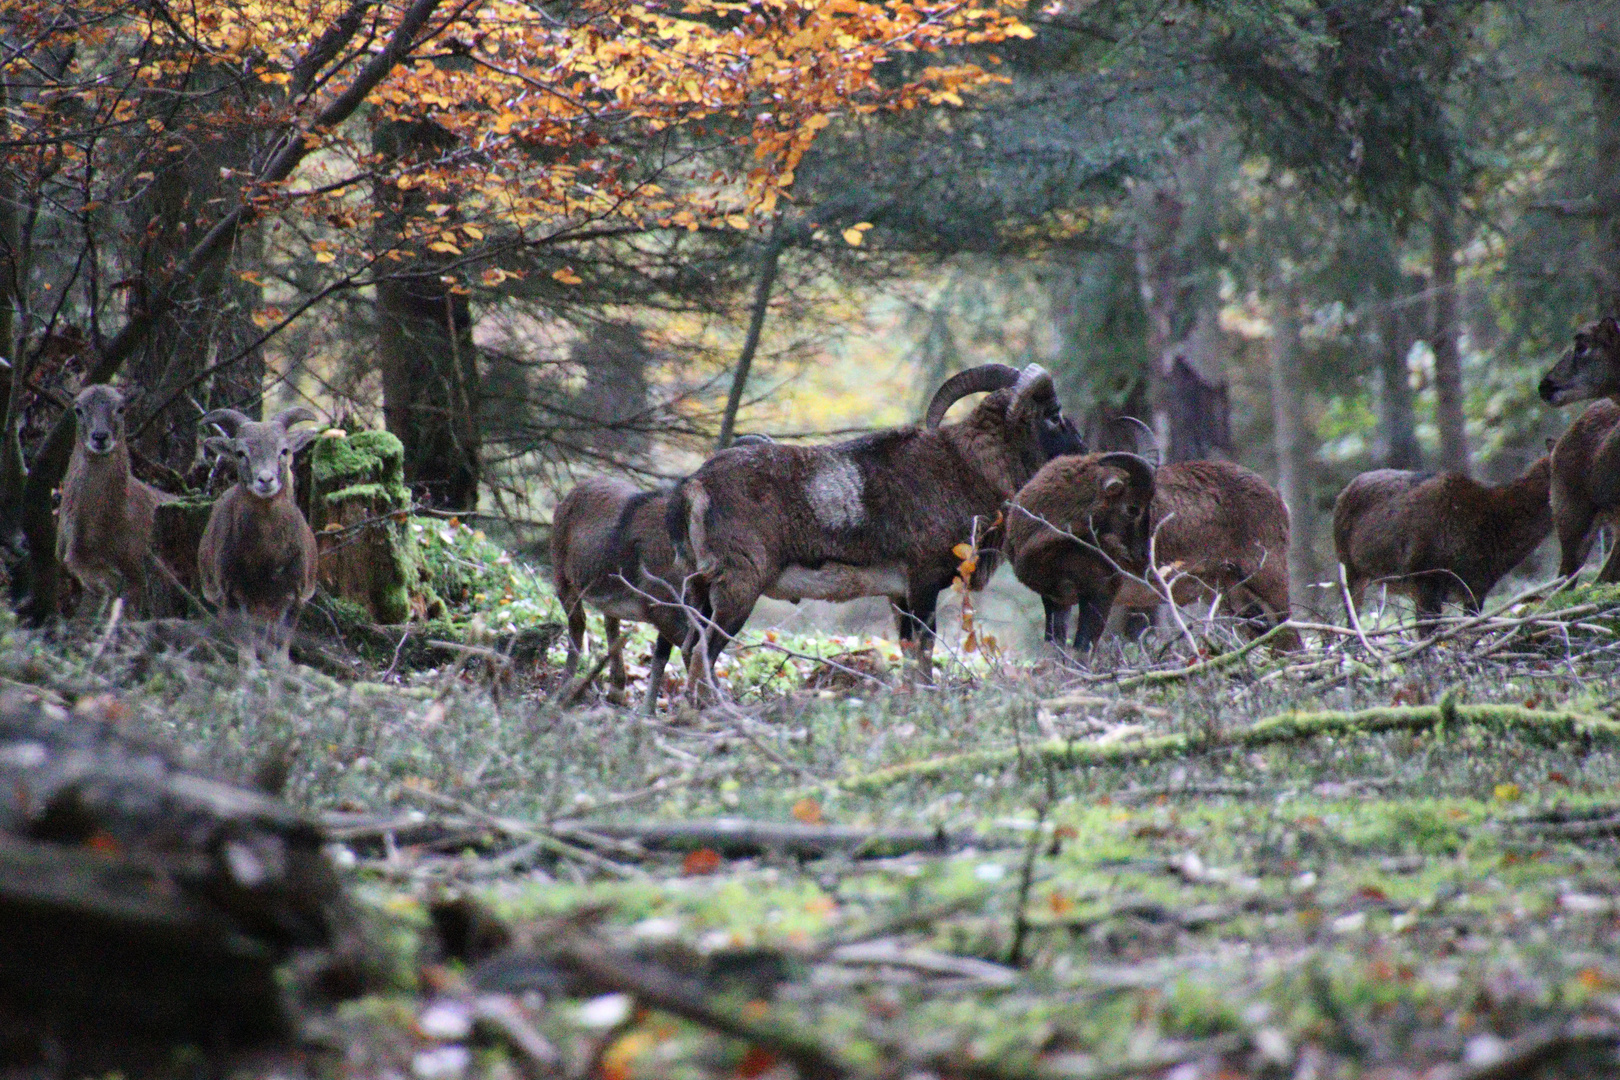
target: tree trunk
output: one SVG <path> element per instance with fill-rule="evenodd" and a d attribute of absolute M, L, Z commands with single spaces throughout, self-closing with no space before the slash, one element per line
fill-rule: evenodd
<path fill-rule="evenodd" d="M 1422 463 L 1422 453 L 1416 434 L 1414 398 L 1407 361 L 1412 345 L 1422 336 L 1418 324 L 1423 307 L 1419 301 L 1422 282 L 1400 274 L 1396 265 L 1383 277 L 1402 285 L 1375 296 L 1379 309 L 1375 342 L 1379 408 L 1378 457 L 1385 468 L 1418 469 Z"/>
<path fill-rule="evenodd" d="M 1183 232 L 1184 206 L 1179 196 L 1161 188 L 1146 199 L 1137 227 L 1136 251 L 1139 285 L 1148 322 L 1149 376 L 1147 394 L 1153 413 L 1153 428 L 1166 463 L 1217 456 L 1231 450 L 1229 407 L 1225 382 L 1210 377 L 1218 362 L 1218 331 L 1209 298 L 1201 296 Z"/>
<path fill-rule="evenodd" d="M 386 426 L 404 445 L 404 478 L 418 502 L 441 509 L 472 510 L 477 506 L 479 474 L 479 441 L 477 423 L 478 380 L 467 298 L 452 294 L 435 271 L 398 276 L 379 284 L 379 358 L 381 362 Z"/>
<path fill-rule="evenodd" d="M 242 229 L 229 256 L 209 262 L 183 282 L 173 304 L 157 317 L 148 337 L 127 363 L 129 381 L 141 390 L 149 407 L 174 399 L 154 417 L 138 404 L 131 411 L 141 430 L 132 442 L 145 457 L 185 475 L 196 458 L 200 415 L 211 408 L 234 408 L 258 419 L 261 413 L 265 366 L 262 351 L 251 347 L 262 331 L 251 320 L 263 297 L 260 287 L 238 276 L 237 266 L 258 262 L 258 229 Z M 244 130 L 238 138 L 202 141 L 153 184 L 132 215 L 133 221 L 161 223 L 146 230 L 150 240 L 141 250 L 136 287 L 128 294 L 132 311 L 148 304 L 148 292 L 167 280 L 195 242 L 199 224 L 213 216 L 213 208 L 240 190 L 240 180 L 221 176 L 224 168 L 240 171 L 251 165 L 254 138 Z M 215 105 L 224 105 L 217 95 L 222 76 L 204 68 L 187 87 Z M 230 103 L 247 113 L 252 102 L 240 96 Z"/>
<path fill-rule="evenodd" d="M 1438 464 L 1441 469 L 1467 474 L 1470 470 L 1458 336 L 1456 255 L 1457 251 L 1456 220 L 1457 210 L 1455 193 L 1437 190 L 1432 225 L 1431 255 L 1432 321 L 1430 341 L 1434 357 L 1437 424 L 1440 436 Z"/>
<path fill-rule="evenodd" d="M 1602 312 L 1620 312 L 1620 52 L 1611 44 L 1599 43 L 1596 61 L 1580 69 L 1592 86 L 1593 122 L 1593 166 L 1588 198 L 1596 216 L 1596 248 L 1593 260 Z"/>
<path fill-rule="evenodd" d="M 443 278 L 444 262 L 420 255 L 411 267 L 378 283 L 379 353 L 387 428 L 404 446 L 404 479 L 417 500 L 440 509 L 476 510 L 480 472 L 480 381 L 466 293 L 457 294 Z M 380 125 L 374 138 L 374 149 L 391 159 L 430 159 L 453 148 L 454 137 L 430 121 L 412 122 L 397 121 Z M 426 212 L 427 194 L 416 189 L 402 191 L 392 184 L 378 184 L 375 196 L 380 207 L 378 249 L 393 247 L 410 220 Z M 454 210 L 439 219 L 446 228 L 454 221 Z M 451 197 L 439 191 L 432 197 L 441 200 Z"/>
<path fill-rule="evenodd" d="M 1291 601 L 1296 610 L 1309 610 L 1313 599 L 1308 586 L 1319 578 L 1315 547 L 1319 524 L 1313 496 L 1313 463 L 1315 439 L 1308 420 L 1306 394 L 1301 376 L 1303 358 L 1300 340 L 1299 293 L 1291 284 L 1279 288 L 1273 320 L 1270 378 L 1279 492 L 1288 508 L 1291 520 L 1288 566 Z"/>
<path fill-rule="evenodd" d="M 734 374 L 717 442 L 717 449 L 724 449 L 730 445 L 735 435 L 735 421 L 761 335 L 783 247 L 781 219 L 779 215 L 772 225 L 772 231 L 760 256 L 760 268 L 750 312 L 750 320 Z"/>

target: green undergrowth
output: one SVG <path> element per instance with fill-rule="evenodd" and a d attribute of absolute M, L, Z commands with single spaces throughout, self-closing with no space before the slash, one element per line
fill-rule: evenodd
<path fill-rule="evenodd" d="M 83 626 L 49 637 L 0 622 L 0 682 L 71 708 L 111 694 L 127 727 L 186 748 L 209 771 L 240 781 L 274 759 L 290 765 L 286 796 L 308 811 L 486 813 L 536 825 L 695 821 L 731 816 L 771 822 L 940 831 L 943 853 L 874 859 L 606 854 L 623 872 L 543 853 L 487 873 L 488 861 L 521 842 L 489 831 L 439 846 L 350 847 L 351 878 L 379 908 L 420 926 L 428 898 L 465 888 L 517 924 L 591 908 L 608 943 L 702 974 L 763 955 L 779 986 L 717 984 L 713 992 L 834 1047 L 857 1073 L 904 1053 L 994 1064 L 999 1076 L 1167 1075 L 1192 1061 L 1204 1075 L 1418 1075 L 1435 1065 L 1487 1060 L 1501 1043 L 1567 1020 L 1611 1017 L 1620 975 L 1620 839 L 1567 824 L 1620 815 L 1614 658 L 1600 639 L 1574 636 L 1487 658 L 1448 642 L 1388 664 L 1253 651 L 1224 666 L 1139 680 L 1084 677 L 1041 656 L 941 658 L 937 688 L 908 689 L 890 641 L 750 630 L 721 667 L 731 703 L 697 711 L 668 700 L 651 720 L 604 703 L 597 689 L 563 710 L 540 684 L 505 678 L 475 656 L 440 655 L 431 668 L 402 676 L 380 650 L 353 681 L 221 661 L 205 644 L 154 639 L 137 626 Z M 448 618 L 414 626 L 413 636 L 486 634 L 562 619 L 544 573 L 507 558 L 465 523 L 415 518 Z M 654 1013 L 612 1035 L 608 1076 L 737 1076 L 747 1059 L 743 1045 Z M 837 946 L 876 940 L 906 950 L 1009 967 L 1006 979 L 952 978 L 838 958 Z M 594 1012 L 565 995 L 537 1010 L 535 1024 L 569 1054 L 604 1038 Z M 421 1001 L 407 995 L 357 1006 L 357 1023 L 408 1030 Z M 626 655 L 632 675 L 644 670 L 649 640 L 641 630 Z M 493 1076 L 511 1064 L 476 1059 L 472 1073 Z"/>

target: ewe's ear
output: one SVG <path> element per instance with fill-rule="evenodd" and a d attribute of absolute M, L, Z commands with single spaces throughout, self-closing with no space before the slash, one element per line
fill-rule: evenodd
<path fill-rule="evenodd" d="M 205 439 L 204 444 L 205 450 L 220 456 L 225 456 L 233 454 L 237 448 L 237 440 L 226 437 L 215 436 Z"/>
<path fill-rule="evenodd" d="M 301 451 L 320 435 L 320 429 L 312 428 L 305 428 L 288 431 L 287 438 L 291 451 L 295 455 Z"/>

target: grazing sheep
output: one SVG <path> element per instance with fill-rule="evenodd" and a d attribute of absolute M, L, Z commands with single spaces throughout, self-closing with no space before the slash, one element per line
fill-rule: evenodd
<path fill-rule="evenodd" d="M 1456 597 L 1470 613 L 1478 613 L 1488 592 L 1545 538 L 1553 525 L 1550 502 L 1551 458 L 1543 455 L 1517 480 L 1493 488 L 1454 472 L 1431 474 L 1389 469 L 1361 473 L 1348 484 L 1335 501 L 1333 524 L 1336 553 L 1345 570 L 1350 601 L 1359 611 L 1369 582 L 1384 581 L 1389 589 L 1411 597 L 1423 622 L 1438 616 L 1445 599 Z"/>
<path fill-rule="evenodd" d="M 1089 649 L 1100 636 L 1125 572 L 1141 574 L 1148 558 L 1148 524 L 1155 487 L 1154 467 L 1134 453 L 1109 453 L 1059 457 L 1047 463 L 1018 493 L 1008 511 L 1006 555 L 1018 580 L 1041 596 L 1045 613 L 1045 640 L 1062 645 L 1066 640 L 1069 608 L 1079 606 L 1073 646 L 1077 650 Z"/>
<path fill-rule="evenodd" d="M 694 606 L 714 625 L 704 626 L 710 665 L 747 619 L 759 597 L 845 601 L 868 595 L 889 597 L 900 614 L 901 646 L 914 653 L 919 674 L 929 678 L 938 594 L 955 579 L 962 559 L 952 549 L 973 542 L 983 551 L 973 585 L 988 577 L 1000 540 L 995 523 L 1003 505 L 1050 458 L 1084 450 L 1074 424 L 1063 415 L 1050 374 L 1033 363 L 1022 370 L 992 363 L 956 375 L 937 391 L 923 426 L 891 429 L 844 442 L 816 447 L 777 445 L 742 447 L 713 459 L 678 485 L 670 504 L 669 524 L 683 568 L 694 573 Z M 991 392 L 961 423 L 938 426 L 949 405 L 970 393 Z"/>
<path fill-rule="evenodd" d="M 1560 543 L 1560 576 L 1571 576 L 1581 568 L 1589 552 L 1594 524 L 1620 525 L 1620 403 L 1620 320 L 1612 316 L 1583 325 L 1575 334 L 1572 345 L 1539 384 L 1539 395 L 1553 407 L 1597 398 L 1553 446 L 1549 497 L 1554 526 Z M 1620 543 L 1599 570 L 1598 581 L 1608 583 L 1620 581 Z"/>
<path fill-rule="evenodd" d="M 1209 460 L 1172 463 L 1157 469 L 1151 516 L 1154 555 L 1178 605 L 1209 601 L 1219 594 L 1222 610 L 1249 623 L 1246 632 L 1258 635 L 1260 623 L 1282 623 L 1290 614 L 1287 563 L 1289 513 L 1279 494 L 1256 473 L 1230 462 Z M 1163 599 L 1155 590 L 1128 579 L 1117 594 L 1116 607 L 1127 617 L 1136 616 L 1150 621 Z M 1276 638 L 1279 648 L 1300 648 L 1299 635 L 1290 629 Z"/>
<path fill-rule="evenodd" d="M 666 522 L 670 490 L 642 491 L 623 479 L 600 477 L 586 480 L 570 491 L 554 510 L 550 547 L 553 580 L 568 620 L 569 634 L 565 676 L 575 674 L 583 647 L 586 603 L 603 613 L 610 677 L 609 702 L 623 703 L 626 677 L 619 640 L 621 619 L 649 623 L 658 631 L 643 709 L 649 714 L 654 713 L 665 667 L 675 646 L 684 642 L 691 624 L 679 597 L 679 575 Z M 771 443 L 769 436 L 740 435 L 731 444 L 736 447 Z"/>
<path fill-rule="evenodd" d="M 125 400 L 120 391 L 101 383 L 82 390 L 72 405 L 78 433 L 62 487 L 57 542 L 58 559 L 86 589 L 108 596 L 123 595 L 127 601 L 145 604 L 152 598 L 148 573 L 156 506 L 174 499 L 132 476 L 125 427 Z"/>
<path fill-rule="evenodd" d="M 264 422 L 256 422 L 234 409 L 215 410 L 203 416 L 203 423 L 217 425 L 227 436 L 207 438 L 206 448 L 234 460 L 238 479 L 213 506 L 199 546 L 199 569 L 204 597 L 219 608 L 222 616 L 245 621 L 238 629 L 244 643 L 257 651 L 261 640 L 284 658 L 299 611 L 316 589 L 317 551 L 315 536 L 293 498 L 292 457 L 317 436 L 316 429 L 289 430 L 293 423 L 318 419 L 311 409 L 293 406 Z"/>
<path fill-rule="evenodd" d="M 620 644 L 620 619 L 650 623 L 658 631 L 643 709 L 654 712 L 664 669 L 675 645 L 684 642 L 690 624 L 677 594 L 666 582 L 678 583 L 672 545 L 665 523 L 669 491 L 643 492 L 625 480 L 598 477 L 579 484 L 559 503 L 553 517 L 551 552 L 553 578 L 568 620 L 569 637 L 566 675 L 575 674 L 584 638 L 586 602 L 603 612 L 610 662 L 610 702 L 623 703 L 626 675 Z M 662 606 L 653 600 L 662 596 L 676 606 Z"/>

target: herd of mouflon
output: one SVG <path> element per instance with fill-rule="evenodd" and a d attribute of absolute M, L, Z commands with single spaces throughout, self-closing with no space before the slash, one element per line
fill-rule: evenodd
<path fill-rule="evenodd" d="M 644 708 L 655 709 L 665 665 L 679 646 L 695 687 L 762 597 L 843 601 L 874 595 L 891 600 L 899 639 L 921 677 L 929 677 L 938 597 L 967 568 L 967 587 L 981 589 L 1002 560 L 1043 600 L 1046 640 L 1088 650 L 1109 627 L 1149 620 L 1162 602 L 1215 604 L 1252 636 L 1267 632 L 1289 618 L 1289 512 L 1276 491 L 1254 472 L 1223 460 L 1157 465 L 1134 453 L 1089 453 L 1043 367 L 986 364 L 955 375 L 936 391 L 922 422 L 821 446 L 787 445 L 757 435 L 740 438 L 672 487 L 646 492 L 615 478 L 587 479 L 557 504 L 551 538 L 551 571 L 568 620 L 568 671 L 578 667 L 588 604 L 604 615 L 613 698 L 624 696 L 622 620 L 650 623 L 657 633 Z M 1350 603 L 1357 607 L 1374 581 L 1412 598 L 1420 620 L 1433 620 L 1448 599 L 1476 612 L 1491 589 L 1556 527 L 1564 576 L 1581 568 L 1596 529 L 1620 516 L 1620 319 L 1609 317 L 1584 325 L 1538 389 L 1547 404 L 1593 403 L 1522 477 L 1493 488 L 1459 474 L 1380 469 L 1358 475 L 1336 498 L 1332 532 Z M 284 655 L 299 609 L 315 591 L 316 538 L 293 498 L 293 457 L 315 437 L 312 411 L 294 407 L 260 423 L 232 409 L 208 413 L 206 449 L 235 464 L 238 480 L 213 506 L 199 548 L 197 573 L 205 598 L 237 627 L 244 644 Z M 131 475 L 121 392 L 93 384 L 74 400 L 77 439 L 62 491 L 57 551 L 65 567 L 90 592 L 141 603 L 152 575 L 175 576 L 152 552 L 155 508 L 172 498 Z M 952 404 L 978 392 L 985 394 L 961 420 L 943 423 Z M 1298 634 L 1286 626 L 1272 637 L 1279 649 L 1299 646 Z M 1620 581 L 1620 558 L 1610 555 L 1597 580 Z"/>

